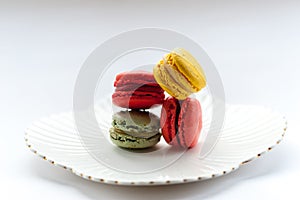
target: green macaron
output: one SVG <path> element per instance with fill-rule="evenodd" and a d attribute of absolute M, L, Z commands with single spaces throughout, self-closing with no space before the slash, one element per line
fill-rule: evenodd
<path fill-rule="evenodd" d="M 161 133 L 159 132 L 160 126 L 160 119 L 155 115 L 147 111 L 141 111 L 134 110 L 130 111 L 121 111 L 114 114 L 112 118 L 113 118 L 112 124 L 113 128 L 110 129 L 110 137 L 113 143 L 120 147 L 136 149 L 147 148 L 155 145 L 160 141 Z"/>

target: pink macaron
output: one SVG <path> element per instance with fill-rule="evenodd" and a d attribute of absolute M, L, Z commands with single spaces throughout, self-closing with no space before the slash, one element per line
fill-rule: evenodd
<path fill-rule="evenodd" d="M 190 98 L 180 101 L 173 97 L 168 97 L 164 102 L 162 107 L 161 118 L 160 122 L 161 126 L 162 134 L 166 142 L 171 145 L 178 146 L 184 148 L 191 148 L 197 145 L 202 127 L 202 112 L 200 102 L 196 99 Z"/>

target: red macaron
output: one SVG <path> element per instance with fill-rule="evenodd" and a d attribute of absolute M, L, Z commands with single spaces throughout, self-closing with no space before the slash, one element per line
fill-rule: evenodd
<path fill-rule="evenodd" d="M 117 75 L 114 83 L 115 91 L 112 96 L 112 103 L 120 107 L 134 109 L 147 109 L 157 104 L 162 104 L 164 100 L 165 95 L 163 90 L 156 82 L 152 73 L 144 71 L 132 71 L 128 72 L 124 72 Z"/>
<path fill-rule="evenodd" d="M 178 146 L 184 148 L 191 148 L 197 145 L 200 134 L 202 127 L 202 112 L 200 103 L 197 99 L 189 98 L 182 101 L 177 100 L 173 97 L 168 97 L 164 102 L 162 107 L 161 118 L 161 124 L 162 134 L 166 142 L 171 145 Z"/>

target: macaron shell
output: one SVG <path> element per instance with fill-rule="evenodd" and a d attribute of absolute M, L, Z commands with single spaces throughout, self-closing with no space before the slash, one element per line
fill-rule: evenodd
<path fill-rule="evenodd" d="M 131 71 L 129 72 L 123 72 L 117 75 L 114 84 L 115 88 L 116 87 L 129 84 L 138 84 L 143 85 L 148 84 L 157 85 L 152 73 L 144 71 Z"/>
<path fill-rule="evenodd" d="M 187 98 L 186 100 L 182 102 L 181 106 L 181 110 L 178 119 L 178 129 L 177 138 L 179 139 L 181 147 L 186 147 L 191 148 L 195 146 L 198 142 L 198 141 L 202 127 L 202 113 L 201 106 L 198 100 L 190 98 Z"/>
<path fill-rule="evenodd" d="M 174 60 L 174 62 L 181 74 L 188 80 L 195 92 L 199 91 L 206 86 L 206 80 L 204 74 L 203 74 L 199 71 L 197 67 L 192 64 L 187 60 L 180 56 L 176 54 L 173 54 L 172 56 Z"/>
<path fill-rule="evenodd" d="M 150 138 L 139 138 L 128 135 L 125 133 L 121 131 L 114 128 L 112 128 L 109 130 L 110 134 L 110 138 L 113 143 L 118 146 L 123 148 L 136 149 L 142 149 L 151 147 L 157 144 L 160 140 L 161 134 L 159 133 Z"/>
<path fill-rule="evenodd" d="M 142 111 L 132 110 L 130 111 L 121 111 L 114 114 L 112 118 L 113 120 L 112 125 L 114 128 L 122 131 L 129 135 L 136 137 L 143 138 L 149 138 L 159 133 L 160 125 L 160 121 L 159 117 L 152 113 L 147 111 Z"/>
<path fill-rule="evenodd" d="M 177 110 L 179 105 L 178 100 L 172 97 L 168 97 L 164 102 L 162 107 L 161 114 L 160 122 L 162 134 L 166 142 L 171 145 L 178 145 L 178 142 L 176 138 L 177 130 L 176 131 L 177 115 Z"/>
<path fill-rule="evenodd" d="M 197 69 L 198 69 L 200 73 L 204 75 L 205 74 L 201 66 L 198 62 L 189 52 L 182 48 L 175 48 L 172 52 L 182 57 L 186 60 L 190 62 L 193 66 L 197 67 Z"/>

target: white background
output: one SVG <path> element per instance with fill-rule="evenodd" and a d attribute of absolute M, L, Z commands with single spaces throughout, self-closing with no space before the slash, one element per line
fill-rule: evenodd
<path fill-rule="evenodd" d="M 0 132 L 1 164 L 0 199 L 81 199 L 226 199 L 299 199 L 298 183 L 300 175 L 300 124 L 300 77 L 300 0 L 275 1 L 226 1 L 196 1 L 154 0 L 148 1 L 130 0 L 99 1 L 0 1 Z M 90 182 L 61 169 L 53 166 L 37 157 L 28 150 L 24 141 L 24 130 L 32 121 L 53 113 L 71 110 L 73 89 L 77 74 L 83 62 L 96 47 L 113 35 L 131 29 L 145 26 L 169 28 L 187 35 L 199 43 L 213 60 L 222 78 L 226 94 L 227 102 L 237 104 L 251 104 L 268 106 L 283 113 L 289 121 L 288 131 L 283 142 L 272 151 L 261 158 L 224 177 L 202 182 L 182 185 L 158 187 L 131 187 L 113 186 Z"/>

